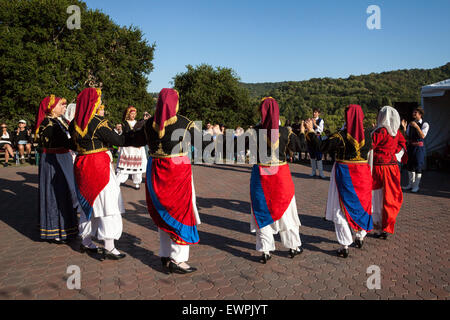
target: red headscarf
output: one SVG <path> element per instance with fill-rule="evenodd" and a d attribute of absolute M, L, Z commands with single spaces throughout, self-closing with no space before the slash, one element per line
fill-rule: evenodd
<path fill-rule="evenodd" d="M 266 97 L 261 100 L 260 113 L 261 111 L 261 122 L 262 128 L 267 130 L 268 134 L 270 131 L 271 135 L 270 142 L 274 145 L 278 144 L 279 138 L 279 106 L 277 102 L 274 98 L 270 97 Z"/>
<path fill-rule="evenodd" d="M 89 123 L 97 112 L 100 105 L 101 99 L 101 90 L 94 88 L 85 88 L 78 96 L 76 105 L 77 105 L 74 119 L 75 123 L 75 128 L 78 133 L 83 137 L 86 135 L 88 128 Z"/>
<path fill-rule="evenodd" d="M 51 111 L 55 108 L 59 101 L 64 98 L 57 97 L 54 95 L 50 95 L 43 99 L 40 104 L 36 119 L 35 133 L 37 134 L 39 130 L 40 125 L 47 115 L 51 113 Z"/>
<path fill-rule="evenodd" d="M 176 114 L 177 114 L 179 107 L 179 96 L 177 91 L 173 89 L 163 88 L 159 94 L 154 118 L 153 123 L 153 129 L 157 132 L 160 139 L 164 136 L 165 132 L 165 127 L 176 122 L 177 118 Z"/>
<path fill-rule="evenodd" d="M 363 123 L 364 115 L 361 106 L 357 105 L 350 105 L 346 108 L 345 117 L 347 134 L 347 138 L 354 146 L 356 150 L 359 158 L 359 151 L 365 144 L 365 137 Z"/>
<path fill-rule="evenodd" d="M 130 113 L 133 111 L 137 112 L 137 109 L 133 106 L 129 106 L 125 111 L 124 115 L 123 116 L 123 121 L 129 120 L 126 118 L 128 118 Z"/>

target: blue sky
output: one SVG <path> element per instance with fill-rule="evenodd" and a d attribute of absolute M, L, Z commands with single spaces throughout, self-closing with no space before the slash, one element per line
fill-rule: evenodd
<path fill-rule="evenodd" d="M 101 0 L 87 0 L 88 8 L 100 9 L 119 25 L 134 25 L 141 29 L 149 43 L 156 43 L 153 72 L 149 75 L 150 83 L 148 90 L 152 92 L 171 86 L 169 82 L 178 73 L 184 72 L 186 64 L 197 65 L 205 63 L 234 69 L 243 82 L 263 82 L 296 81 L 319 77 L 342 77 L 401 69 L 418 68 L 434 68 L 450 62 L 450 0 L 384 0 L 318 0 L 314 1 L 290 0 L 269 1 L 261 0 L 191 0 L 187 1 Z M 381 10 L 381 30 L 369 30 L 365 24 L 369 16 L 366 11 L 369 5 L 378 5 Z"/>

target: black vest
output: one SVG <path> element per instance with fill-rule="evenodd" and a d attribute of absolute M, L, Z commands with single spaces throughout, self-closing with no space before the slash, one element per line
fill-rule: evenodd
<path fill-rule="evenodd" d="M 411 127 L 409 129 L 409 138 L 410 142 L 422 142 L 425 140 L 421 138 L 420 137 L 416 129 Z M 421 123 L 416 122 L 421 130 L 424 123 L 423 119 Z"/>

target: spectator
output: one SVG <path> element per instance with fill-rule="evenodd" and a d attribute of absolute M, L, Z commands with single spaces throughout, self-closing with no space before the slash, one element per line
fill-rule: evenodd
<path fill-rule="evenodd" d="M 116 124 L 114 131 L 119 135 L 122 135 L 122 130 L 123 132 L 122 128 L 122 124 L 121 123 L 117 123 L 119 124 Z"/>
<path fill-rule="evenodd" d="M 407 165 L 409 181 L 408 185 L 403 190 L 411 190 L 411 192 L 416 193 L 419 191 L 420 182 L 422 178 L 422 173 L 425 166 L 425 147 L 424 142 L 430 127 L 428 123 L 423 120 L 424 110 L 420 107 L 413 110 L 413 120 L 406 128 L 406 121 L 402 122 L 403 129 L 406 131 L 406 135 L 408 138 L 408 147 L 407 145 L 408 160 Z"/>
<path fill-rule="evenodd" d="M 14 144 L 16 145 L 19 152 L 19 159 L 21 164 L 25 163 L 25 151 L 27 154 L 28 160 L 30 160 L 31 156 L 31 146 L 32 148 L 31 141 L 31 131 L 27 126 L 27 122 L 24 120 L 20 120 L 18 124 L 18 128 L 16 130 L 16 134 L 14 137 Z"/>
<path fill-rule="evenodd" d="M 1 126 L 0 148 L 1 149 L 5 150 L 5 161 L 3 165 L 5 167 L 6 167 L 10 164 L 8 164 L 9 160 L 9 156 L 13 157 L 13 153 L 12 142 L 11 138 L 8 132 L 7 131 L 7 125 L 4 123 L 2 123 Z"/>
<path fill-rule="evenodd" d="M 316 169 L 319 169 L 319 174 L 320 178 L 324 179 L 325 177 L 323 171 L 323 166 L 322 159 L 323 155 L 321 151 L 316 149 L 315 145 L 311 141 L 307 139 L 308 143 L 308 150 L 310 155 L 311 163 L 312 170 L 311 177 L 316 177 Z M 317 107 L 313 111 L 313 118 L 311 119 L 314 131 L 316 135 L 319 139 L 324 129 L 324 120 L 319 117 L 320 111 Z"/>

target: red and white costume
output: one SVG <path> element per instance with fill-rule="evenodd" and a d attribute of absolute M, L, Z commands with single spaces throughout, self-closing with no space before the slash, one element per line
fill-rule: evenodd
<path fill-rule="evenodd" d="M 373 160 L 372 176 L 373 178 L 373 198 L 372 202 L 373 206 L 373 213 L 374 231 L 379 234 L 381 231 L 393 234 L 395 223 L 403 201 L 403 195 L 400 183 L 401 176 L 398 163 L 406 149 L 406 142 L 404 136 L 399 132 L 400 122 L 400 117 L 397 111 L 393 107 L 386 106 L 381 109 L 378 116 L 377 127 L 372 134 Z"/>

